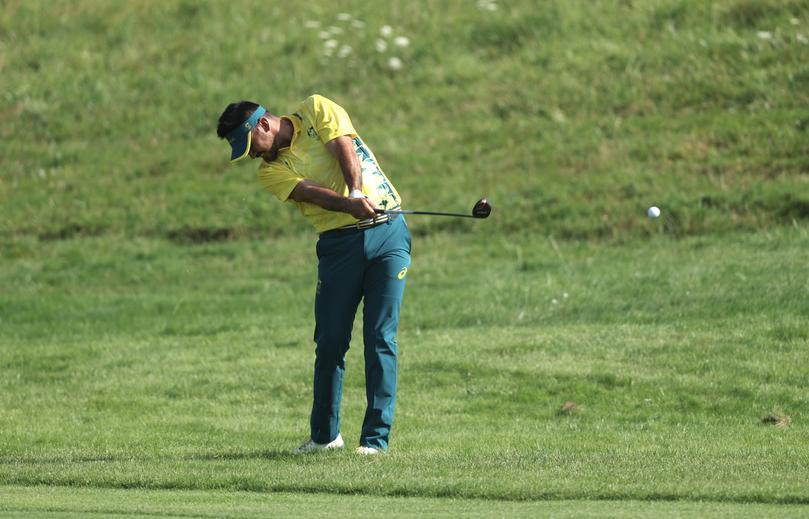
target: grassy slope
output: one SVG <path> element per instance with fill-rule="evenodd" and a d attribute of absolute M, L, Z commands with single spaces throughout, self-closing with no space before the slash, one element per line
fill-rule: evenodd
<path fill-rule="evenodd" d="M 511 212 L 495 224 L 499 230 L 542 229 L 560 236 L 608 236 L 655 232 L 640 216 L 647 205 L 660 204 L 681 233 L 764 226 L 807 219 L 809 96 L 809 1 L 658 1 L 648 2 L 510 2 L 493 13 L 472 7 L 469 2 L 375 3 L 347 2 L 341 6 L 366 24 L 336 37 L 354 48 L 350 58 L 326 60 L 317 32 L 331 25 L 347 28 L 328 3 L 301 6 L 288 12 L 267 3 L 220 4 L 185 2 L 4 2 L 0 10 L 0 41 L 5 49 L 0 78 L 4 123 L 0 136 L 0 194 L 4 199 L 0 231 L 55 237 L 109 232 L 180 237 L 197 228 L 215 234 L 298 233 L 305 226 L 290 208 L 271 203 L 252 177 L 253 167 L 228 168 L 225 147 L 213 134 L 214 123 L 226 101 L 252 97 L 283 113 L 309 93 L 317 91 L 343 102 L 412 207 L 465 209 L 482 192 Z M 385 23 L 412 40 L 402 52 L 404 70 L 393 74 L 373 43 Z M 430 228 L 457 228 L 458 222 L 433 220 Z M 322 21 L 321 29 L 305 28 L 304 21 Z M 772 39 L 760 39 L 757 31 L 770 31 Z"/>

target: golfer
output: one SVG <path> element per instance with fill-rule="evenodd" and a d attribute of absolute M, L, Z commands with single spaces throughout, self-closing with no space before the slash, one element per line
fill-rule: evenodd
<path fill-rule="evenodd" d="M 319 234 L 316 249 L 318 260 L 318 277 L 315 299 L 315 352 L 313 402 L 310 420 L 311 436 L 293 454 L 345 447 L 340 430 L 340 407 L 346 357 L 358 303 L 363 299 L 363 331 L 367 406 L 357 450 L 359 454 L 375 454 L 387 451 L 394 416 L 397 376 L 397 330 L 406 277 L 410 263 L 411 239 L 404 217 L 378 214 L 377 209 L 398 209 L 401 203 L 400 195 L 383 172 L 370 149 L 359 136 L 345 110 L 332 101 L 317 94 L 305 99 L 290 115 L 274 116 L 256 103 L 244 101 L 228 105 L 219 119 L 217 134 L 232 145 L 231 163 L 249 157 L 262 159 L 257 174 L 262 185 L 281 201 L 295 204 Z"/>

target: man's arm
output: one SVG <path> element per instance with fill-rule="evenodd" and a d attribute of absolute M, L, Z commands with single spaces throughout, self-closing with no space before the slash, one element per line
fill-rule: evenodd
<path fill-rule="evenodd" d="M 375 205 L 366 198 L 348 198 L 340 195 L 330 189 L 309 180 L 304 179 L 298 183 L 288 197 L 297 202 L 305 202 L 313 204 L 328 210 L 348 213 L 360 220 L 375 217 Z"/>
<path fill-rule="evenodd" d="M 350 192 L 357 190 L 362 190 L 361 166 L 355 150 L 352 138 L 346 135 L 328 141 L 325 145 L 328 151 L 338 160 L 347 186 Z"/>

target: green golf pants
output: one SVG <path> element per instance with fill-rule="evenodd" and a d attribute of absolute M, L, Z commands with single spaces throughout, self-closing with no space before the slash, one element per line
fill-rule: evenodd
<path fill-rule="evenodd" d="M 345 358 L 350 342 L 354 319 L 359 302 L 363 299 L 363 331 L 367 406 L 360 438 L 360 445 L 376 448 L 383 451 L 387 449 L 394 413 L 397 377 L 397 350 L 396 335 L 407 272 L 410 262 L 411 238 L 404 218 L 399 216 L 379 225 L 366 229 L 343 229 L 322 233 L 317 243 L 318 267 L 318 282 L 315 303 L 315 328 L 316 356 L 314 370 L 314 397 L 310 423 L 312 440 L 318 443 L 329 443 L 340 433 L 340 406 L 345 366 Z"/>

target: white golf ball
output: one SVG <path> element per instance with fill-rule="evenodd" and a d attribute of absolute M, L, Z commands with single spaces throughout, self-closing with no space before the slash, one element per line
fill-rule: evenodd
<path fill-rule="evenodd" d="M 652 206 L 648 208 L 647 213 L 648 217 L 652 218 L 656 218 L 659 217 L 661 212 L 659 208 L 655 206 Z"/>

